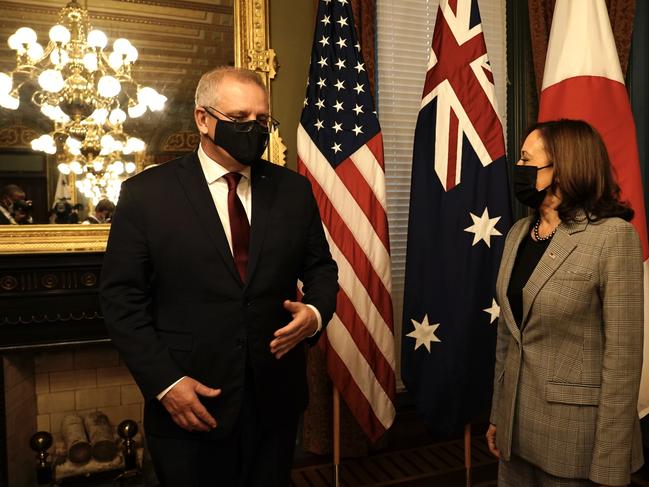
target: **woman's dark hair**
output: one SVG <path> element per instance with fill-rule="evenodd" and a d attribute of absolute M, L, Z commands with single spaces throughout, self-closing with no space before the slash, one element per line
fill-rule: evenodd
<path fill-rule="evenodd" d="M 596 130 L 584 121 L 563 119 L 556 121 L 540 122 L 530 128 L 528 134 L 535 130 L 539 131 L 549 162 L 554 165 L 554 177 L 551 189 L 555 194 L 558 187 L 562 200 L 557 210 L 562 221 L 575 221 L 579 212 L 583 211 L 591 222 L 610 217 L 619 217 L 630 222 L 634 213 L 627 203 L 620 201 L 620 189 L 615 179 L 607 151 L 602 139 Z"/>

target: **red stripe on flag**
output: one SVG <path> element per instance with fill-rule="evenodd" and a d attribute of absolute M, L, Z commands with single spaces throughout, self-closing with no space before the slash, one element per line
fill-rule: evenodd
<path fill-rule="evenodd" d="M 649 254 L 643 190 L 637 145 L 635 127 L 626 89 L 622 83 L 604 77 L 588 76 L 578 76 L 563 81 L 547 88 L 542 93 L 538 121 L 556 120 L 563 118 L 584 120 L 592 125 L 600 134 L 606 145 L 621 193 L 621 199 L 628 202 L 635 211 L 635 215 L 632 221 L 641 239 L 643 248 L 643 260 L 647 260 Z"/>
<path fill-rule="evenodd" d="M 389 249 L 389 244 L 387 222 L 387 217 L 383 208 L 372 189 L 357 168 L 352 160 L 347 159 L 337 166 L 335 170 L 340 180 L 348 190 L 363 212 L 386 248 Z"/>
<path fill-rule="evenodd" d="M 448 191 L 454 188 L 456 184 L 457 159 L 458 141 L 458 129 L 459 121 L 457 116 L 452 109 L 449 112 L 449 128 L 448 151 L 448 156 L 446 190 Z"/>
<path fill-rule="evenodd" d="M 365 323 L 358 315 L 352 301 L 342 289 L 340 289 L 337 296 L 337 304 L 336 313 L 345 327 L 346 327 L 364 358 L 374 369 L 376 378 L 388 397 L 393 401 L 395 396 L 395 379 L 394 370 L 381 351 L 366 327 Z"/>
<path fill-rule="evenodd" d="M 392 306 L 390 294 L 379 277 L 376 273 L 365 252 L 336 210 L 318 182 L 310 172 L 305 164 L 298 157 L 298 171 L 307 177 L 311 182 L 314 194 L 320 210 L 321 218 L 328 230 L 334 242 L 351 265 L 356 275 L 367 291 L 384 320 L 392 332 Z"/>
<path fill-rule="evenodd" d="M 382 133 L 380 132 L 369 140 L 366 145 L 370 150 L 378 162 L 382 170 L 385 171 L 384 159 L 383 144 Z"/>
<path fill-rule="evenodd" d="M 349 407 L 353 412 L 364 432 L 373 443 L 385 433 L 386 429 L 374 413 L 367 399 L 357 385 L 346 366 L 329 342 L 325 340 L 320 341 L 326 355 L 327 369 L 330 376 Z"/>

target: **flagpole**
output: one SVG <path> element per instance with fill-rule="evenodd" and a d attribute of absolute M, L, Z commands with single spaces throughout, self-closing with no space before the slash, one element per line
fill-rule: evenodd
<path fill-rule="evenodd" d="M 340 454 L 340 397 L 338 389 L 334 385 L 333 390 L 333 454 L 334 476 L 334 487 L 340 487 L 339 478 Z"/>
<path fill-rule="evenodd" d="M 466 487 L 471 487 L 471 423 L 466 423 L 464 431 L 464 454 L 466 478 Z"/>

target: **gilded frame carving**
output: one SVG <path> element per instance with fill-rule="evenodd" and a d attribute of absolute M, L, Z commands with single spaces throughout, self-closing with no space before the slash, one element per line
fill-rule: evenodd
<path fill-rule="evenodd" d="M 22 226 L 12 225 L 0 227 L 0 254 L 39 254 L 73 252 L 101 252 L 105 251 L 110 225 L 32 225 Z M 267 86 L 270 95 L 271 80 L 275 77 L 277 64 L 274 50 L 269 47 L 269 15 L 268 0 L 235 0 L 234 5 L 235 65 L 248 68 L 259 72 Z M 286 149 L 277 131 L 271 135 L 267 156 L 268 160 L 284 165 Z"/>

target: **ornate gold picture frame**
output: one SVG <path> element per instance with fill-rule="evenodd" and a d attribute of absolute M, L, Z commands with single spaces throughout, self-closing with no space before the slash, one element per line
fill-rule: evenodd
<path fill-rule="evenodd" d="M 105 250 L 110 227 L 108 224 L 92 225 L 8 225 L 0 227 L 0 254 L 52 253 L 75 252 L 101 252 Z M 276 71 L 275 52 L 269 47 L 269 15 L 268 0 L 234 0 L 234 54 L 235 66 L 248 68 L 259 72 L 266 84 L 270 95 L 270 81 L 274 78 Z M 283 164 L 286 148 L 276 131 L 271 137 L 266 158 L 279 164 Z"/>

